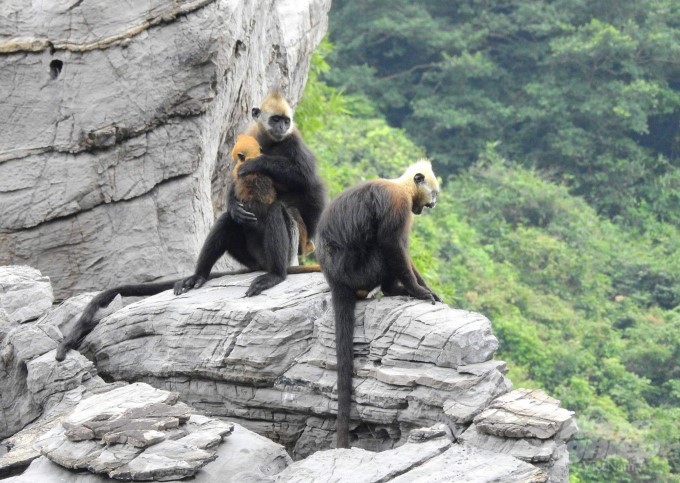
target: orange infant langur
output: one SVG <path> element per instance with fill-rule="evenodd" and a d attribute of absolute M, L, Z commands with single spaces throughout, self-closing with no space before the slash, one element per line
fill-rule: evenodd
<path fill-rule="evenodd" d="M 261 150 L 257 141 L 254 137 L 247 135 L 239 135 L 232 151 L 232 157 L 236 163 L 232 171 L 232 180 L 234 184 L 236 197 L 243 205 L 246 210 L 254 214 L 258 219 L 266 216 L 270 209 L 270 205 L 276 201 L 277 197 L 276 188 L 271 178 L 260 174 L 249 174 L 242 177 L 238 177 L 238 172 L 243 165 L 260 154 Z M 315 251 L 315 245 L 308 237 L 307 229 L 299 211 L 295 208 L 288 207 L 288 211 L 298 227 L 299 237 L 298 255 L 307 255 Z"/>

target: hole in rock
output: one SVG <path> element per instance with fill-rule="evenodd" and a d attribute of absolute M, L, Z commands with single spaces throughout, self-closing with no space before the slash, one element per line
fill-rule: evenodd
<path fill-rule="evenodd" d="M 63 61 L 62 61 L 58 59 L 55 59 L 50 62 L 50 74 L 52 78 L 52 79 L 56 79 L 58 77 L 62 70 L 63 66 Z"/>
<path fill-rule="evenodd" d="M 246 50 L 246 45 L 243 41 L 239 40 L 237 40 L 234 50 L 235 55 L 236 57 L 240 57 L 242 53 Z"/>

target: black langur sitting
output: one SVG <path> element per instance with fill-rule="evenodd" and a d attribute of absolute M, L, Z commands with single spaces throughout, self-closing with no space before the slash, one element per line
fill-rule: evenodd
<path fill-rule="evenodd" d="M 325 186 L 316 171 L 316 159 L 304 142 L 299 132 L 294 126 L 292 109 L 280 92 L 276 91 L 269 94 L 258 108 L 253 108 L 252 113 L 255 121 L 247 132 L 257 140 L 262 152 L 238 169 L 239 178 L 259 173 L 270 178 L 276 190 L 277 201 L 270 204 L 266 216 L 258 217 L 246 209 L 236 194 L 236 183 L 231 183 L 228 200 L 228 210 L 219 217 L 207 237 L 201 250 L 194 275 L 184 279 L 165 282 L 119 286 L 99 293 L 88 305 L 74 327 L 57 348 L 56 359 L 62 362 L 69 349 L 79 346 L 80 341 L 97 326 L 94 318 L 98 309 L 109 305 L 116 295 L 129 296 L 154 295 L 173 288 L 176 295 L 201 286 L 210 278 L 262 270 L 268 272 L 255 278 L 246 293 L 247 296 L 254 296 L 284 280 L 287 274 L 319 272 L 318 265 L 290 267 L 291 261 L 295 259 L 293 239 L 299 230 L 293 229 L 303 223 L 309 240 L 313 237 L 326 200 Z M 210 274 L 212 267 L 226 251 L 247 269 L 231 272 Z"/>
<path fill-rule="evenodd" d="M 330 287 L 335 320 L 338 385 L 337 448 L 349 448 L 349 415 L 351 400 L 353 365 L 353 338 L 356 300 L 379 286 L 385 295 L 408 295 L 434 303 L 441 300 L 426 284 L 414 265 L 408 253 L 408 242 L 414 214 L 421 214 L 425 207 L 435 207 L 439 186 L 429 161 L 422 160 L 410 166 L 402 176 L 393 180 L 381 179 L 365 182 L 345 190 L 328 205 L 320 220 L 317 244 L 317 258 Z"/>
<path fill-rule="evenodd" d="M 255 137 L 263 153 L 249 161 L 237 170 L 239 179 L 257 173 L 271 178 L 277 191 L 277 202 L 272 204 L 266 218 L 261 220 L 246 209 L 236 196 L 233 183 L 229 192 L 228 211 L 219 217 L 209 234 L 201 250 L 194 274 L 175 285 L 175 295 L 203 285 L 216 261 L 226 252 L 248 268 L 265 270 L 266 273 L 255 278 L 246 292 L 246 296 L 255 296 L 285 280 L 291 260 L 295 254 L 291 252 L 292 223 L 298 212 L 306 228 L 308 238 L 313 239 L 326 199 L 325 185 L 317 173 L 315 157 L 304 142 L 299 132 L 294 126 L 292 109 L 280 92 L 274 91 L 269 94 L 258 108 L 253 108 L 252 113 L 255 120 L 246 134 Z M 309 267 L 306 271 L 317 271 L 318 267 Z M 261 235 L 251 236 L 255 230 Z"/>

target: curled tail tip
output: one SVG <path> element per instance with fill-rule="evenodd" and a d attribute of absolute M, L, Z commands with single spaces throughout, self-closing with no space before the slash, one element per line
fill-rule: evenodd
<path fill-rule="evenodd" d="M 70 348 L 66 347 L 59 346 L 56 351 L 55 358 L 56 361 L 61 362 L 64 360 L 69 349 Z"/>

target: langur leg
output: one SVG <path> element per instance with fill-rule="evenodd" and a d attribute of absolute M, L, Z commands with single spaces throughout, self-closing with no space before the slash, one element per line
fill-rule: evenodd
<path fill-rule="evenodd" d="M 431 291 L 421 286 L 418 282 L 413 270 L 413 266 L 408 253 L 406 240 L 402 239 L 398 240 L 386 240 L 381 246 L 383 253 L 386 266 L 388 266 L 393 278 L 401 282 L 407 294 L 418 299 L 429 300 L 434 304 L 435 299 Z M 388 286 L 388 291 L 392 290 L 396 290 L 389 280 L 385 280 Z"/>
<path fill-rule="evenodd" d="M 405 296 L 409 295 L 405 288 L 399 284 L 397 280 L 393 277 L 389 276 L 384 278 L 381 284 L 381 290 L 385 296 Z"/>
<path fill-rule="evenodd" d="M 263 240 L 263 255 L 266 273 L 255 278 L 246 292 L 246 297 L 255 296 L 285 280 L 289 263 L 291 258 L 291 236 L 289 228 L 290 218 L 283 205 L 275 202 L 271 207 L 265 220 L 259 220 L 264 223 Z"/>
<path fill-rule="evenodd" d="M 175 285 L 174 290 L 175 296 L 184 293 L 193 288 L 200 288 L 209 277 L 210 272 L 217 261 L 225 252 L 229 252 L 238 262 L 250 268 L 255 268 L 256 263 L 248 253 L 244 231 L 244 227 L 238 224 L 228 213 L 224 213 L 218 219 L 207 236 L 199 255 L 194 275 L 179 281 Z"/>
<path fill-rule="evenodd" d="M 414 274 L 419 285 L 429 291 L 430 291 L 434 298 L 438 302 L 442 302 L 442 300 L 426 283 L 421 275 L 416 268 L 412 260 L 410 261 L 411 268 Z"/>

